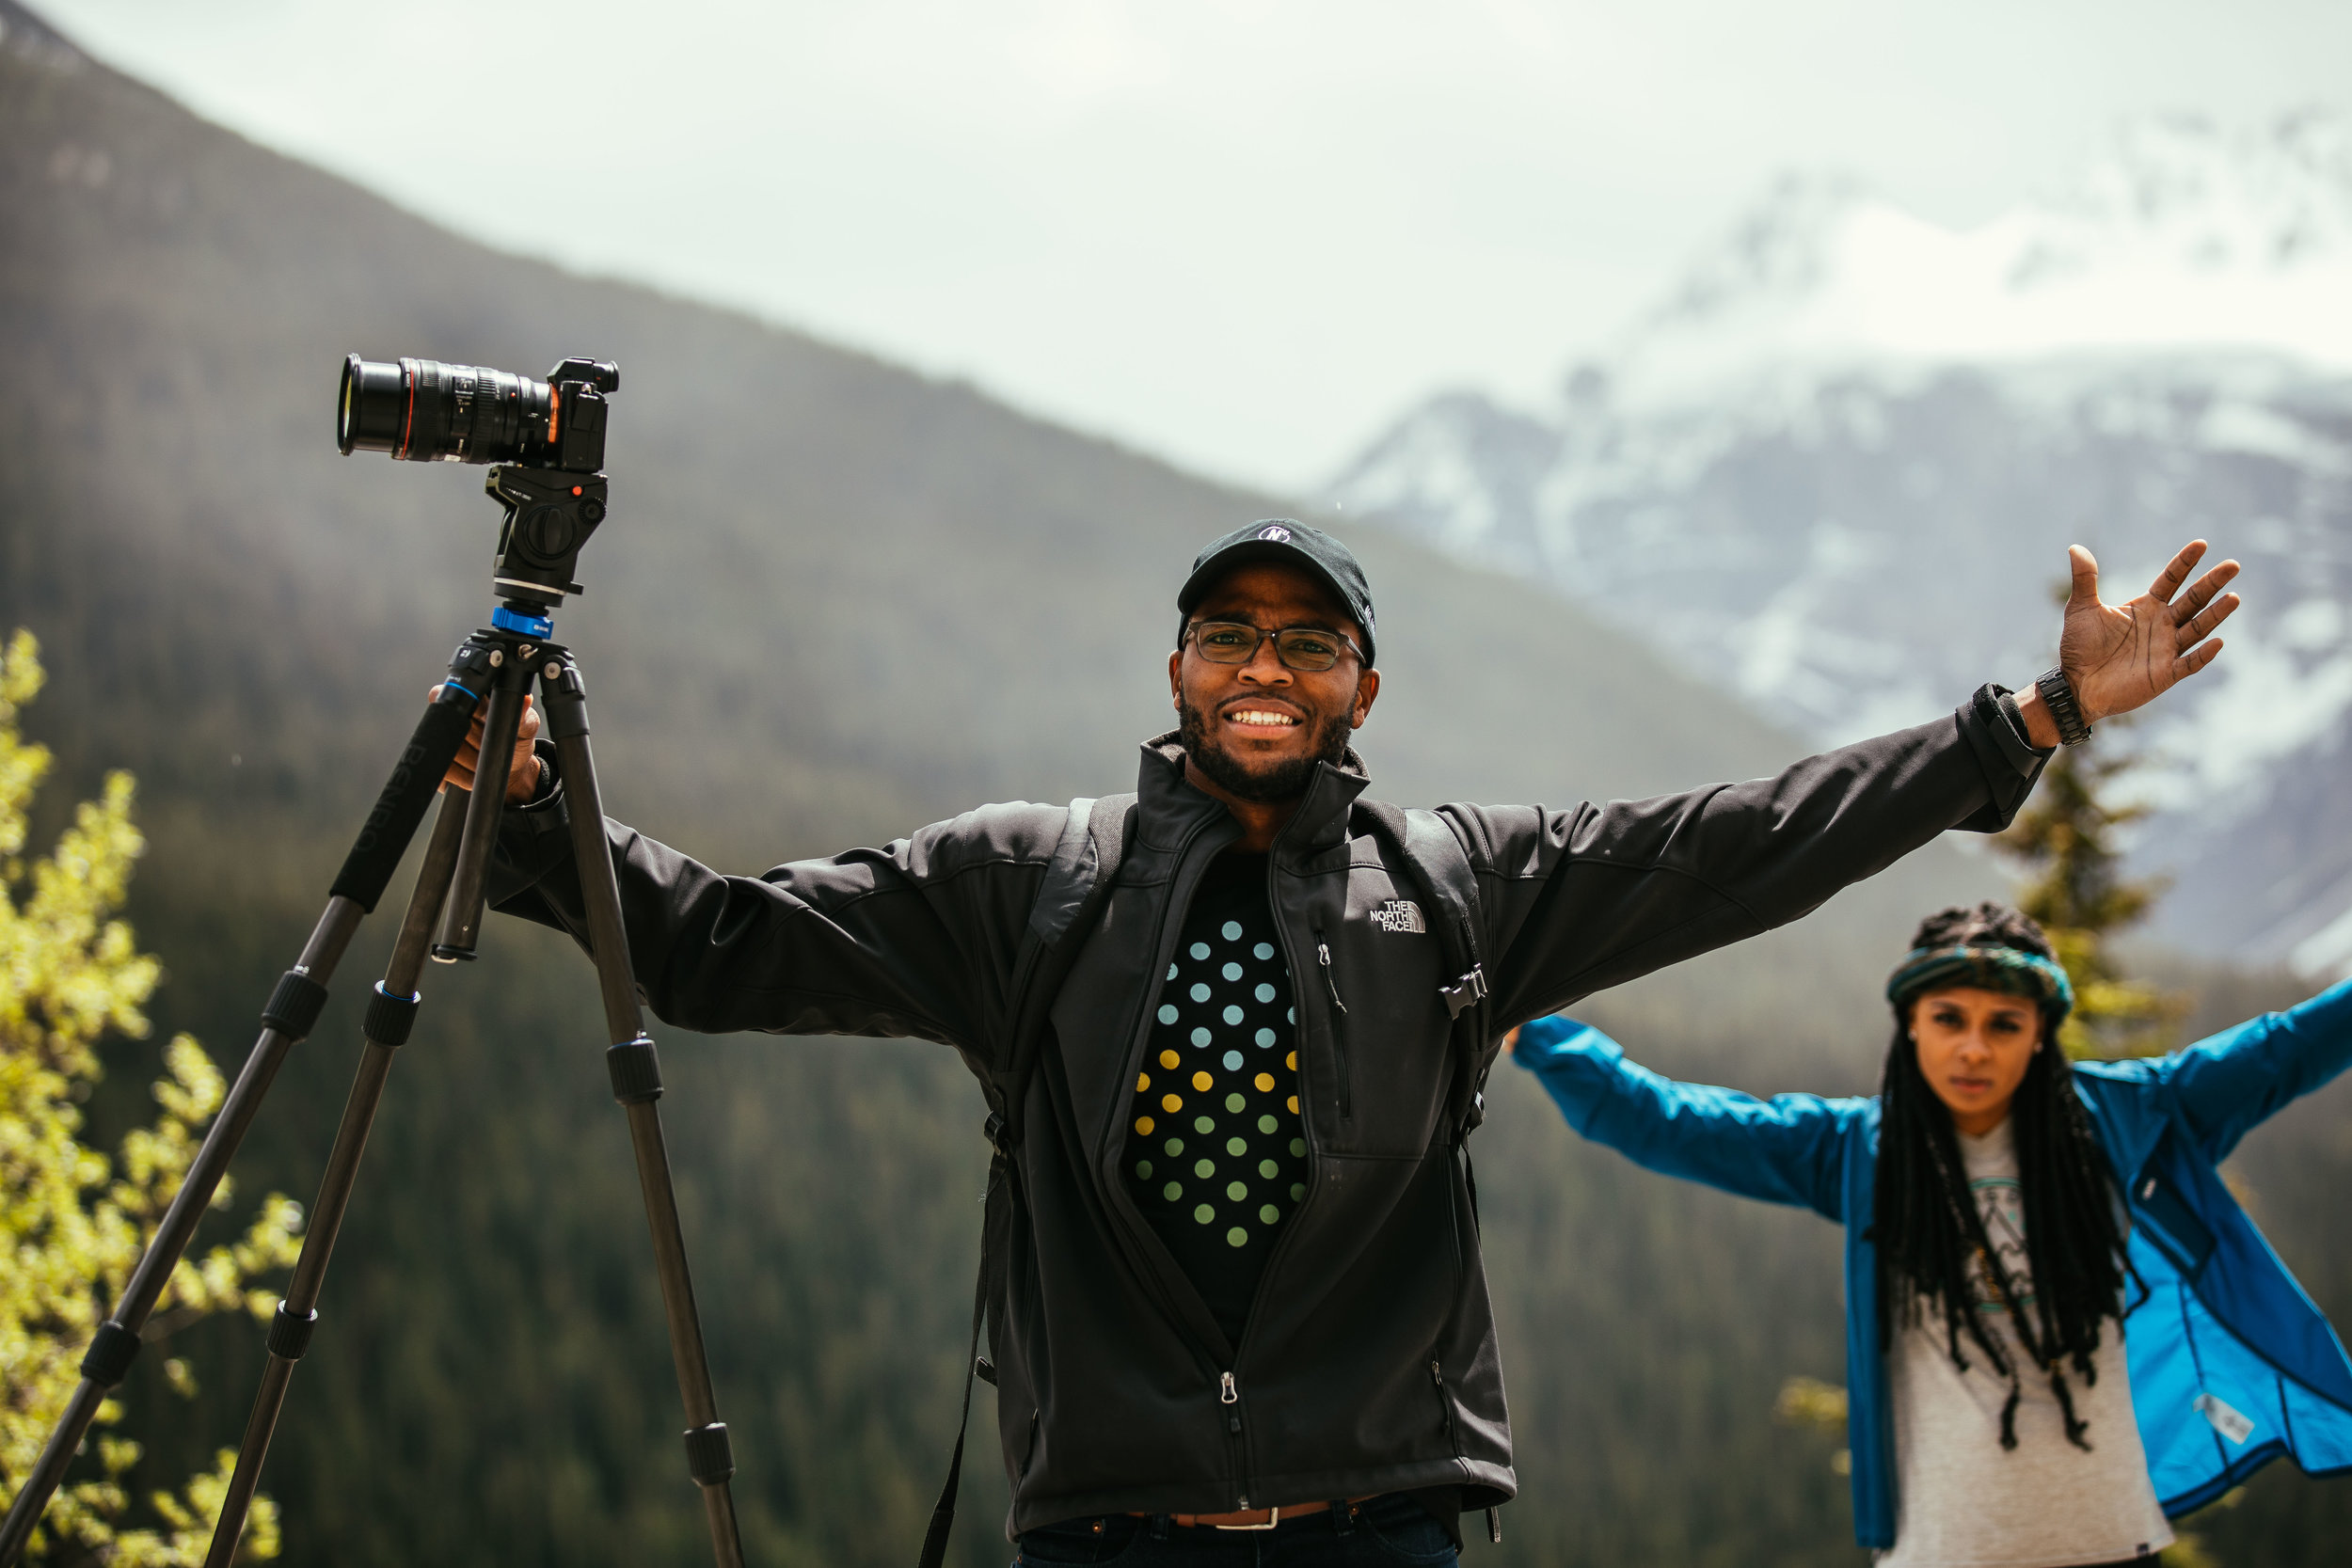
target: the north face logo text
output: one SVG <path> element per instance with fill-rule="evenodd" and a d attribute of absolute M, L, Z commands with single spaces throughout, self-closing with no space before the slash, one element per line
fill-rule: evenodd
<path fill-rule="evenodd" d="M 1422 911 L 1414 901 L 1404 899 L 1391 899 L 1371 912 L 1371 918 L 1384 932 L 1425 934 L 1427 928 Z"/>

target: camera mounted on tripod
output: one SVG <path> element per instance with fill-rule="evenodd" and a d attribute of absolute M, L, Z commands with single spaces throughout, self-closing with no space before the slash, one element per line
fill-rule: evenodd
<path fill-rule="evenodd" d="M 660 1073 L 633 978 L 616 875 L 607 851 L 583 681 L 571 652 L 549 641 L 554 610 L 581 588 L 572 579 L 579 551 L 606 515 L 607 400 L 620 379 L 612 362 L 566 357 L 542 381 L 493 370 L 410 358 L 374 363 L 351 354 L 344 362 L 336 429 L 340 451 L 378 451 L 399 459 L 490 465 L 485 488 L 505 510 L 496 558 L 491 625 L 465 637 L 363 823 L 310 940 L 262 1013 L 262 1031 L 82 1366 L 82 1377 L 0 1525 L 0 1568 L 16 1564 L 131 1358 L 285 1054 L 317 1023 L 331 977 L 364 917 L 376 907 L 427 814 L 440 801 L 409 903 L 361 1029 L 366 1044 L 290 1282 L 267 1340 L 267 1365 L 215 1525 L 204 1568 L 231 1568 L 294 1370 L 310 1345 L 328 1261 L 395 1053 L 410 1037 L 425 962 L 473 958 L 520 721 L 536 681 L 569 810 L 561 816 L 579 869 L 585 931 L 605 1016 L 607 1073 L 628 1125 L 682 1401 L 688 1474 L 701 1492 L 717 1568 L 744 1568 L 730 1484 L 735 1461 L 708 1371 L 660 1114 Z M 462 745 L 479 724 L 472 784 L 444 787 Z"/>
<path fill-rule="evenodd" d="M 563 359 L 543 381 L 496 370 L 413 358 L 372 363 L 354 354 L 346 356 L 338 405 L 337 441 L 341 451 L 381 451 L 397 459 L 496 465 L 485 477 L 485 491 L 505 509 L 494 566 L 494 587 L 521 625 L 508 628 L 547 634 L 546 621 L 565 596 L 585 591 L 573 578 L 579 551 L 608 512 L 603 465 L 609 403 L 620 381 L 616 364 L 581 357 Z"/>

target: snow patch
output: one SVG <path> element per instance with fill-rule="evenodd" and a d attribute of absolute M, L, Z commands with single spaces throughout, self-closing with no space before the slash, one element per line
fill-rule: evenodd
<path fill-rule="evenodd" d="M 2130 126 L 2070 190 L 1964 230 L 1930 223 L 1847 181 L 1786 180 L 1615 349 L 1611 366 L 1625 402 L 1653 406 L 1683 403 L 1762 372 L 1802 369 L 1815 375 L 1931 365 L 2019 363 L 2069 354 L 2263 348 L 2317 368 L 2352 368 L 2352 123 L 2309 112 L 2237 135 L 2185 119 Z"/>

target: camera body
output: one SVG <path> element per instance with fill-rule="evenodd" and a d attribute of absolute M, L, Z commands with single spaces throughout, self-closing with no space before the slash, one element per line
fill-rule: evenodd
<path fill-rule="evenodd" d="M 579 551 L 607 514 L 604 459 L 609 410 L 607 395 L 618 389 L 616 364 L 574 356 L 559 362 L 543 381 L 486 368 L 412 358 L 373 363 L 353 353 L 345 357 L 338 406 L 337 443 L 342 454 L 373 450 L 402 460 L 493 464 L 484 487 L 505 510 L 494 566 L 494 587 L 524 628 L 547 636 L 547 618 L 565 595 L 584 592 L 573 578 Z"/>
<path fill-rule="evenodd" d="M 609 394 L 618 388 L 619 372 L 613 363 L 572 356 L 557 364 L 545 381 L 486 368 L 405 357 L 393 362 L 370 362 L 352 353 L 345 360 L 338 406 L 337 441 L 342 453 L 377 450 L 401 460 L 513 464 L 589 474 L 603 467 Z"/>

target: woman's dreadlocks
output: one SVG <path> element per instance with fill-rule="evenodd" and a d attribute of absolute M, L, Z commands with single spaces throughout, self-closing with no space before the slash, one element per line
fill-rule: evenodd
<path fill-rule="evenodd" d="M 2010 1387 L 2002 1414 L 2001 1445 L 2013 1449 L 2021 1372 L 2000 1341 L 1986 1331 L 1973 1299 L 1969 1262 L 1977 1259 L 2015 1327 L 2018 1344 L 2053 1386 L 2071 1443 L 2089 1449 L 2063 1370 L 2068 1366 L 2090 1385 L 2105 1319 L 2122 1319 L 2126 1260 L 2115 1182 L 2056 1041 L 2063 1006 L 2044 1003 L 2041 1041 L 2010 1106 L 2034 1299 L 2023 1302 L 1989 1238 L 1965 1178 L 1953 1121 L 1920 1071 L 1905 1002 L 1899 1003 L 1883 1076 L 1874 1220 L 1882 1352 L 1891 1343 L 1895 1323 L 1918 1323 L 1924 1307 L 1940 1311 L 1952 1361 L 1964 1371 L 1963 1331 Z M 1972 910 L 1947 909 L 1921 924 L 1914 949 L 2008 947 L 2051 959 L 2054 950 L 2036 923 L 2012 909 L 1987 901 Z"/>

